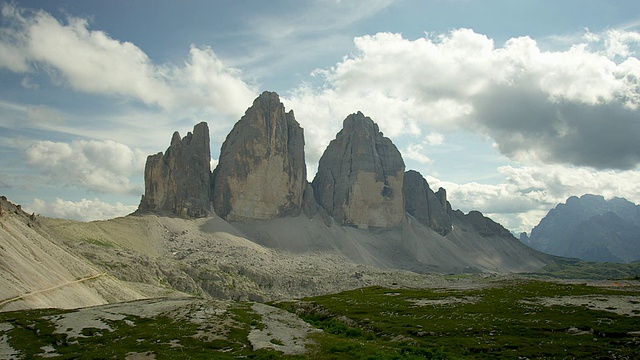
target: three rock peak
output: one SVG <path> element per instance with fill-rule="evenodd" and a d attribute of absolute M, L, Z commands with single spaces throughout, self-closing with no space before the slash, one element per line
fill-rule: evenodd
<path fill-rule="evenodd" d="M 444 236 L 451 230 L 451 207 L 442 188 L 435 194 L 420 174 L 414 171 L 405 172 L 405 166 L 401 154 L 389 138 L 383 136 L 375 122 L 360 112 L 349 115 L 343 122 L 343 128 L 330 143 L 320 159 L 317 174 L 310 185 L 307 181 L 304 148 L 304 132 L 291 110 L 287 113 L 277 93 L 264 91 L 254 102 L 232 129 L 223 143 L 217 167 L 211 173 L 209 129 L 205 121 L 194 126 L 193 132 L 182 138 L 178 132 L 173 133 L 170 146 L 165 152 L 148 156 L 145 168 L 145 191 L 137 212 L 167 213 L 183 217 L 206 217 L 212 210 L 219 216 L 230 221 L 268 219 L 305 214 L 310 218 L 323 211 L 341 225 L 384 228 L 393 227 L 405 222 L 407 213 Z"/>

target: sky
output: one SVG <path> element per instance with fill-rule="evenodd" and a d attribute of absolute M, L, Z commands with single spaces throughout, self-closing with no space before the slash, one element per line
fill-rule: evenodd
<path fill-rule="evenodd" d="M 569 197 L 591 193 L 640 203 L 640 1 L 553 0 L 485 1 L 463 0 L 155 1 L 64 1 L 22 1 L 0 2 L 0 193 L 32 213 L 85 221 L 123 216 L 135 210 L 144 191 L 143 173 L 146 156 L 166 150 L 176 129 L 183 136 L 201 121 L 209 122 L 213 167 L 228 132 L 262 91 L 275 91 L 305 131 L 305 153 L 310 181 L 315 174 L 319 158 L 348 115 L 360 111 L 372 118 L 401 151 L 407 168 L 420 171 L 434 191 L 443 186 L 454 209 L 480 211 L 514 232 L 530 231 L 549 210 Z"/>

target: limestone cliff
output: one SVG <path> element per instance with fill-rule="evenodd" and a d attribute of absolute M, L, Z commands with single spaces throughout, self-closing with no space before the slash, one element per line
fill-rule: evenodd
<path fill-rule="evenodd" d="M 293 111 L 286 112 L 276 92 L 263 92 L 254 102 L 244 115 L 236 124 L 222 145 L 218 166 L 214 172 L 212 193 L 213 205 L 217 215 L 228 220 L 268 219 L 299 214 L 303 205 L 303 196 L 307 186 L 303 130 L 295 119 Z"/>
<path fill-rule="evenodd" d="M 383 136 L 378 127 L 371 119 L 358 112 L 347 117 L 343 123 L 343 128 L 330 143 L 319 161 L 318 172 L 312 183 L 315 195 L 319 205 L 325 209 L 339 224 L 363 227 L 391 227 L 401 224 L 405 219 L 404 203 L 402 189 L 405 166 L 400 153 L 390 139 Z"/>
<path fill-rule="evenodd" d="M 452 230 L 451 206 L 446 199 L 446 191 L 441 187 L 436 194 L 431 190 L 428 183 L 421 174 L 413 170 L 405 171 L 403 186 L 403 191 L 405 202 L 405 211 L 415 218 L 441 235 L 445 236 Z"/>
<path fill-rule="evenodd" d="M 138 209 L 139 213 L 146 212 L 169 213 L 185 217 L 206 217 L 210 208 L 210 142 L 208 125 L 204 122 L 195 125 L 192 134 L 191 132 L 181 139 L 179 132 L 174 133 L 169 147 L 164 154 L 162 152 L 148 156 L 145 167 L 145 191 Z"/>

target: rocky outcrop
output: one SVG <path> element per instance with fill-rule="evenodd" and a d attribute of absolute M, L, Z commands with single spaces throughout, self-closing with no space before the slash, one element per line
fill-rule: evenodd
<path fill-rule="evenodd" d="M 403 189 L 403 193 L 405 201 L 405 208 L 406 212 L 414 217 L 419 221 L 432 229 L 441 235 L 445 236 L 452 230 L 451 211 L 451 206 L 446 199 L 446 191 L 441 187 L 436 194 L 431 190 L 427 182 L 421 174 L 413 170 L 410 170 L 404 173 Z"/>
<path fill-rule="evenodd" d="M 307 217 L 312 218 L 318 213 L 319 207 L 315 199 L 314 191 L 312 185 L 307 182 L 303 196 L 303 212 Z"/>
<path fill-rule="evenodd" d="M 295 119 L 292 111 L 287 112 L 275 92 L 264 92 L 255 100 L 253 104 L 236 124 L 222 145 L 218 166 L 214 172 L 212 193 L 213 205 L 217 215 L 228 220 L 268 219 L 299 214 L 302 208 L 304 192 L 307 186 L 303 130 Z"/>
<path fill-rule="evenodd" d="M 456 210 L 453 215 L 463 222 L 472 225 L 475 230 L 483 237 L 489 237 L 496 236 L 507 239 L 515 239 L 512 233 L 500 224 L 485 216 L 480 211 L 471 211 L 467 214 L 464 214 L 461 210 Z"/>
<path fill-rule="evenodd" d="M 148 156 L 145 167 L 145 191 L 138 209 L 138 213 L 152 212 L 161 213 L 169 213 L 185 217 L 207 217 L 210 207 L 210 142 L 208 125 L 203 122 L 194 126 L 193 133 L 190 132 L 182 139 L 178 131 L 174 133 L 169 147 L 164 154 L 162 152 Z"/>
<path fill-rule="evenodd" d="M 402 189 L 405 166 L 400 153 L 390 139 L 383 136 L 378 127 L 371 119 L 358 112 L 347 117 L 343 123 L 343 128 L 331 142 L 320 159 L 317 174 L 312 183 L 317 202 L 340 224 L 362 227 L 393 227 L 405 221 L 404 203 Z"/>

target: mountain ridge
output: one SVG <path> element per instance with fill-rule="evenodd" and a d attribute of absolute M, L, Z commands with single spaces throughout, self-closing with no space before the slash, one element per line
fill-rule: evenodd
<path fill-rule="evenodd" d="M 575 196 L 569 197 L 565 203 L 559 204 L 548 212 L 538 225 L 532 229 L 531 235 L 521 238 L 526 244 L 536 249 L 553 255 L 578 258 L 589 261 L 612 262 L 628 263 L 640 260 L 640 206 L 632 203 L 622 198 L 614 198 L 607 200 L 601 195 L 585 194 L 580 197 Z"/>
<path fill-rule="evenodd" d="M 310 184 L 306 179 L 306 166 L 304 160 L 304 134 L 291 109 L 287 112 L 276 93 L 266 91 L 257 97 L 223 142 L 219 163 L 211 174 L 210 211 L 206 218 L 220 218 L 228 223 L 222 227 L 253 242 L 273 249 L 303 253 L 326 251 L 340 255 L 352 262 L 384 268 L 408 270 L 420 273 L 437 272 L 513 272 L 530 271 L 545 264 L 545 257 L 521 244 L 506 228 L 476 211 L 466 214 L 451 207 L 444 188 L 434 192 L 421 174 L 406 168 L 401 154 L 391 140 L 383 135 L 374 121 L 360 112 L 349 115 L 343 120 L 343 127 L 329 144 L 319 161 L 318 171 Z M 210 157 L 208 150 L 200 148 L 203 152 L 191 156 L 197 159 Z M 174 135 L 168 154 L 173 146 L 185 142 Z M 146 189 L 150 188 L 148 183 L 163 182 L 158 179 L 145 177 Z M 190 218 L 188 210 L 174 215 Z M 163 214 L 150 208 L 145 213 Z M 177 166 L 172 172 L 181 172 Z"/>

